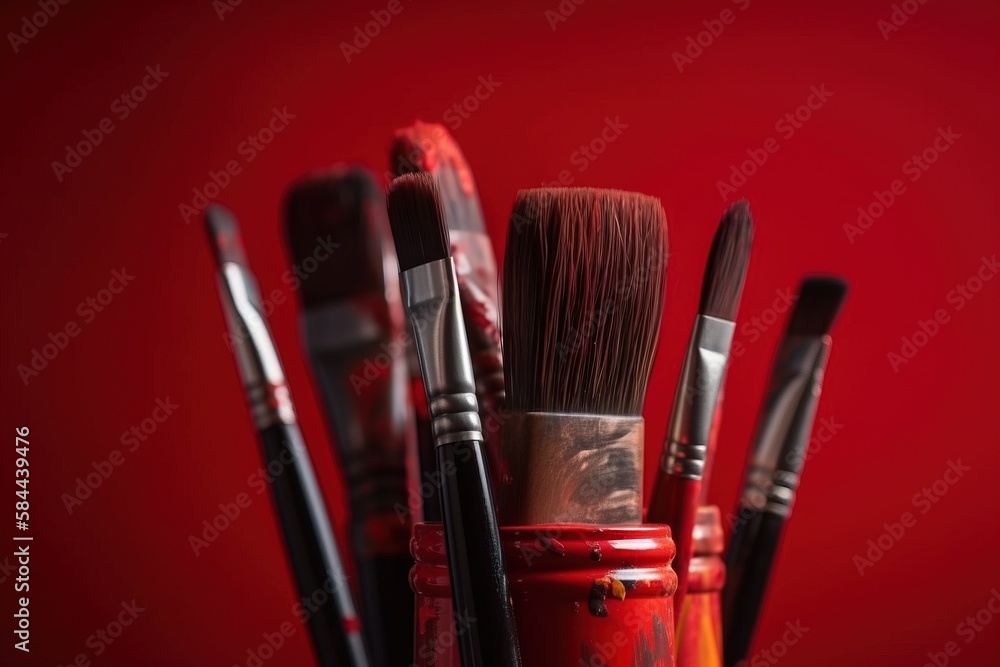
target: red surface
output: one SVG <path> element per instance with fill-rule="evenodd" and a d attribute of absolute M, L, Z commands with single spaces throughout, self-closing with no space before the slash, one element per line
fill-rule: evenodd
<path fill-rule="evenodd" d="M 734 195 L 749 197 L 759 226 L 740 318 L 709 502 L 731 509 L 780 325 L 771 309 L 807 270 L 840 271 L 853 284 L 835 339 L 818 422 L 836 433 L 814 446 L 761 624 L 756 652 L 780 642 L 788 621 L 810 628 L 781 660 L 786 665 L 924 665 L 930 652 L 958 667 L 993 664 L 1000 653 L 1000 617 L 985 627 L 968 623 L 999 588 L 998 551 L 998 278 L 989 279 L 970 300 L 958 291 L 998 249 L 998 11 L 995 2 L 927 2 L 885 41 L 876 23 L 892 15 L 893 1 L 815 3 L 751 0 L 744 12 L 735 3 L 583 3 L 553 31 L 544 13 L 559 3 L 507 3 L 506 8 L 403 0 L 402 10 L 349 64 L 338 47 L 388 2 L 243 2 L 220 20 L 210 0 L 170 4 L 69 2 L 17 52 L 0 46 L 5 118 L 0 260 L 4 325 L 1 384 L 6 454 L 0 455 L 0 540 L 13 534 L 14 426 L 31 426 L 31 656 L 27 662 L 12 645 L 13 579 L 0 573 L 0 664 L 66 665 L 82 652 L 96 665 L 245 665 L 266 635 L 292 628 L 266 665 L 303 665 L 310 659 L 267 495 L 257 493 L 259 458 L 229 351 L 204 234 L 178 211 L 217 171 L 231 174 L 220 197 L 243 221 L 250 259 L 274 307 L 271 321 L 333 514 L 343 526 L 340 486 L 302 353 L 278 217 L 283 186 L 308 169 L 337 160 L 359 160 L 383 172 L 394 129 L 418 118 L 447 124 L 472 165 L 494 240 L 500 245 L 516 189 L 556 181 L 634 189 L 661 197 L 672 227 L 666 324 L 648 402 L 647 482 L 651 482 L 714 228 L 725 205 L 715 185 L 751 153 L 778 147 Z M 58 181 L 50 165 L 106 117 L 114 128 L 79 166 Z M 70 516 L 60 497 L 115 451 L 121 464 Z M 196 557 L 187 539 L 244 492 L 252 502 Z M 729 6 L 733 22 L 681 73 L 671 58 Z M 25 387 L 16 369 L 67 325 L 78 335 Z M 852 244 L 844 228 L 898 180 L 894 203 Z M 948 127 L 960 136 L 925 173 L 904 165 Z M 159 64 L 168 75 L 134 110 L 113 101 Z M 133 598 L 144 610 L 111 645 L 87 638 L 110 623 Z M 158 398 L 180 406 L 144 442 L 123 433 L 152 415 Z M 100 312 L 85 304 L 123 267 L 135 278 Z M 823 86 L 833 95 L 797 130 L 782 119 Z M 0 8 L 0 29 L 13 32 L 38 5 L 18 0 Z M 923 347 L 895 372 L 887 356 L 916 334 Z M 880 539 L 891 548 L 860 575 L 854 561 Z M 245 141 L 270 123 L 282 129 L 261 152 Z M 591 162 L 579 148 L 602 134 L 614 140 Z M 453 107 L 478 89 L 486 99 L 465 119 Z M 937 316 L 945 321 L 927 341 L 919 328 Z M 948 485 L 949 460 L 970 468 Z"/>

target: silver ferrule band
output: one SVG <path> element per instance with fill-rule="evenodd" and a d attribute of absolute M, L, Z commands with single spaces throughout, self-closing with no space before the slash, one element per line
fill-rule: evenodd
<path fill-rule="evenodd" d="M 264 314 L 256 281 L 241 265 L 227 261 L 222 265 L 220 275 L 220 293 L 228 325 L 231 344 L 245 389 L 253 421 L 258 429 L 264 429 L 276 423 L 295 424 L 295 413 L 285 381 L 285 377 Z"/>
<path fill-rule="evenodd" d="M 458 292 L 457 279 L 453 260 L 449 257 L 410 269 L 400 274 L 404 305 L 410 320 L 432 423 L 434 442 L 438 446 L 453 442 L 470 441 L 482 441 L 483 437 L 475 389 L 475 382 Z"/>
<path fill-rule="evenodd" d="M 661 460 L 661 471 L 680 478 L 699 480 L 704 474 L 707 452 L 720 394 L 722 389 L 732 341 L 735 331 L 735 322 L 699 314 L 695 321 L 679 384 L 680 389 L 674 401 L 668 442 Z"/>

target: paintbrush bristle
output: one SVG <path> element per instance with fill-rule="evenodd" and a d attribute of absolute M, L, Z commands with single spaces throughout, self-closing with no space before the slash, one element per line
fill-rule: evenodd
<path fill-rule="evenodd" d="M 718 226 L 713 242 L 703 281 L 699 314 L 730 321 L 735 321 L 745 281 L 753 236 L 753 223 L 747 200 L 740 200 L 726 211 Z"/>
<path fill-rule="evenodd" d="M 293 182 L 286 192 L 284 205 L 285 231 L 295 278 L 304 306 L 343 300 L 359 294 L 384 292 L 386 283 L 382 243 L 389 243 L 383 194 L 370 173 L 362 167 L 336 166 L 309 173 Z"/>
<path fill-rule="evenodd" d="M 503 349 L 507 407 L 517 411 L 633 415 L 641 414 L 656 347 L 664 299 L 664 282 L 667 259 L 667 235 L 665 213 L 658 199 L 637 193 L 583 188 L 548 188 L 521 191 L 516 198 L 508 231 L 502 294 Z"/>
<path fill-rule="evenodd" d="M 212 203 L 205 209 L 204 219 L 213 253 L 218 264 L 231 263 L 247 266 L 248 262 L 243 243 L 239 225 L 233 213 L 223 206 Z"/>
<path fill-rule="evenodd" d="M 831 328 L 846 296 L 847 284 L 843 279 L 833 276 L 820 276 L 805 279 L 801 285 L 798 298 L 787 328 L 787 335 L 824 336 Z"/>
<path fill-rule="evenodd" d="M 427 173 L 413 173 L 398 177 L 391 183 L 387 199 L 387 208 L 401 272 L 450 256 L 449 235 L 441 205 L 439 192 L 432 176 Z"/>
<path fill-rule="evenodd" d="M 440 191 L 442 203 L 450 230 L 486 233 L 485 222 L 471 170 L 460 148 L 443 125 L 416 121 L 413 125 L 397 130 L 390 151 L 391 168 L 396 175 L 426 171 L 434 176 Z"/>

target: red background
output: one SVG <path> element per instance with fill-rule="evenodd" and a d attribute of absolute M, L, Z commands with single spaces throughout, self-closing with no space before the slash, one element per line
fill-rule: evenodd
<path fill-rule="evenodd" d="M 737 192 L 749 198 L 759 227 L 739 325 L 765 315 L 776 295 L 813 270 L 848 276 L 853 290 L 840 321 L 819 414 L 844 426 L 811 457 L 759 632 L 757 650 L 769 647 L 797 619 L 809 630 L 781 661 L 798 665 L 921 665 L 952 640 L 961 648 L 951 665 L 994 665 L 1000 652 L 1000 618 L 967 643 L 955 626 L 984 607 L 1000 580 L 998 571 L 997 278 L 958 311 L 946 296 L 998 250 L 998 4 L 929 1 L 885 40 L 876 23 L 891 18 L 892 2 L 807 3 L 751 0 L 745 12 L 729 1 L 637 4 L 588 0 L 553 31 L 544 13 L 558 2 L 482 7 L 472 3 L 403 0 L 403 11 L 348 64 L 338 46 L 388 3 L 244 2 L 220 20 L 210 0 L 189 3 L 70 2 L 16 53 L 0 45 L 5 103 L 0 268 L 5 323 L 0 379 L 4 398 L 0 485 L 2 541 L 13 535 L 14 427 L 31 426 L 32 642 L 30 660 L 12 650 L 13 579 L 0 573 L 0 664 L 68 664 L 82 651 L 97 665 L 246 664 L 246 651 L 291 617 L 293 594 L 270 505 L 259 498 L 197 558 L 186 540 L 241 491 L 259 462 L 215 292 L 212 262 L 199 224 L 186 225 L 177 208 L 231 159 L 243 160 L 236 147 L 284 106 L 296 118 L 218 196 L 242 218 L 252 265 L 266 291 L 287 288 L 280 277 L 288 267 L 278 220 L 283 187 L 306 169 L 343 159 L 384 171 L 391 131 L 418 118 L 440 122 L 446 110 L 475 91 L 480 74 L 501 84 L 453 133 L 473 167 L 498 255 L 502 257 L 506 219 L 516 189 L 552 181 L 567 168 L 577 184 L 631 189 L 659 196 L 668 212 L 671 242 L 666 318 L 648 403 L 647 476 L 651 476 L 698 295 L 706 253 L 724 204 L 715 184 L 771 136 L 781 147 Z M 731 509 L 771 358 L 782 327 L 779 322 L 758 337 L 738 333 L 747 350 L 731 366 L 712 501 Z M 295 294 L 270 317 L 307 438 L 338 524 L 345 518 L 338 478 L 299 342 Z M 168 397 L 181 407 L 71 514 L 60 497 L 120 445 L 120 434 L 150 415 L 156 399 Z M 60 183 L 50 165 L 107 116 L 116 129 Z M 851 243 L 842 227 L 899 177 L 908 188 L 873 226 Z M 16 369 L 71 320 L 82 332 L 25 387 Z M 141 81 L 146 66 L 160 65 L 169 76 L 123 121 L 109 111 L 112 100 Z M 98 658 L 86 640 L 133 598 L 146 611 Z M 862 577 L 852 561 L 907 510 L 918 520 Z M 737 18 L 681 73 L 671 57 L 729 6 Z M 75 310 L 124 266 L 136 279 L 89 324 Z M 887 357 L 941 308 L 951 319 L 896 373 Z M 961 136 L 916 183 L 901 172 L 903 163 L 932 144 L 940 126 Z M 581 174 L 571 155 L 599 134 L 606 118 L 618 118 L 629 127 Z M 959 459 L 971 469 L 924 515 L 911 499 Z M 834 95 L 789 139 L 774 128 L 822 83 Z M 300 628 L 267 665 L 309 664 L 309 647 Z M 37 4 L 19 0 L 0 9 L 0 30 L 15 31 Z"/>

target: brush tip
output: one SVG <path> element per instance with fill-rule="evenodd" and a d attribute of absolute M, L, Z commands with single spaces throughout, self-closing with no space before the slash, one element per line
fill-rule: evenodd
<path fill-rule="evenodd" d="M 704 315 L 730 321 L 735 321 L 745 281 L 754 231 L 754 226 L 748 202 L 744 199 L 733 204 L 722 217 L 714 238 L 703 282 L 699 312 Z"/>
<path fill-rule="evenodd" d="M 347 299 L 359 294 L 383 292 L 385 287 L 384 245 L 388 243 L 388 228 L 385 218 L 384 196 L 373 175 L 363 167 L 351 165 L 335 165 L 309 172 L 294 181 L 287 189 L 284 204 L 285 235 L 302 302 L 306 307 Z"/>
<path fill-rule="evenodd" d="M 233 213 L 223 206 L 212 203 L 206 209 L 204 215 L 205 225 L 216 260 L 220 266 L 225 263 L 233 263 L 246 266 L 247 260 L 239 225 Z"/>
<path fill-rule="evenodd" d="M 508 409 L 523 411 L 640 415 L 655 353 L 663 306 L 667 251 L 666 215 L 658 199 L 637 193 L 587 188 L 542 188 L 518 192 L 510 220 L 503 277 L 502 306 L 505 384 Z"/>
<path fill-rule="evenodd" d="M 823 336 L 831 329 L 846 296 L 848 284 L 845 280 L 836 276 L 815 276 L 804 279 L 800 287 L 799 295 L 788 326 L 788 335 Z"/>
<path fill-rule="evenodd" d="M 424 172 L 401 175 L 391 183 L 387 198 L 387 206 L 391 229 L 396 249 L 400 271 L 405 271 L 450 256 L 449 235 L 437 186 L 432 175 Z"/>

